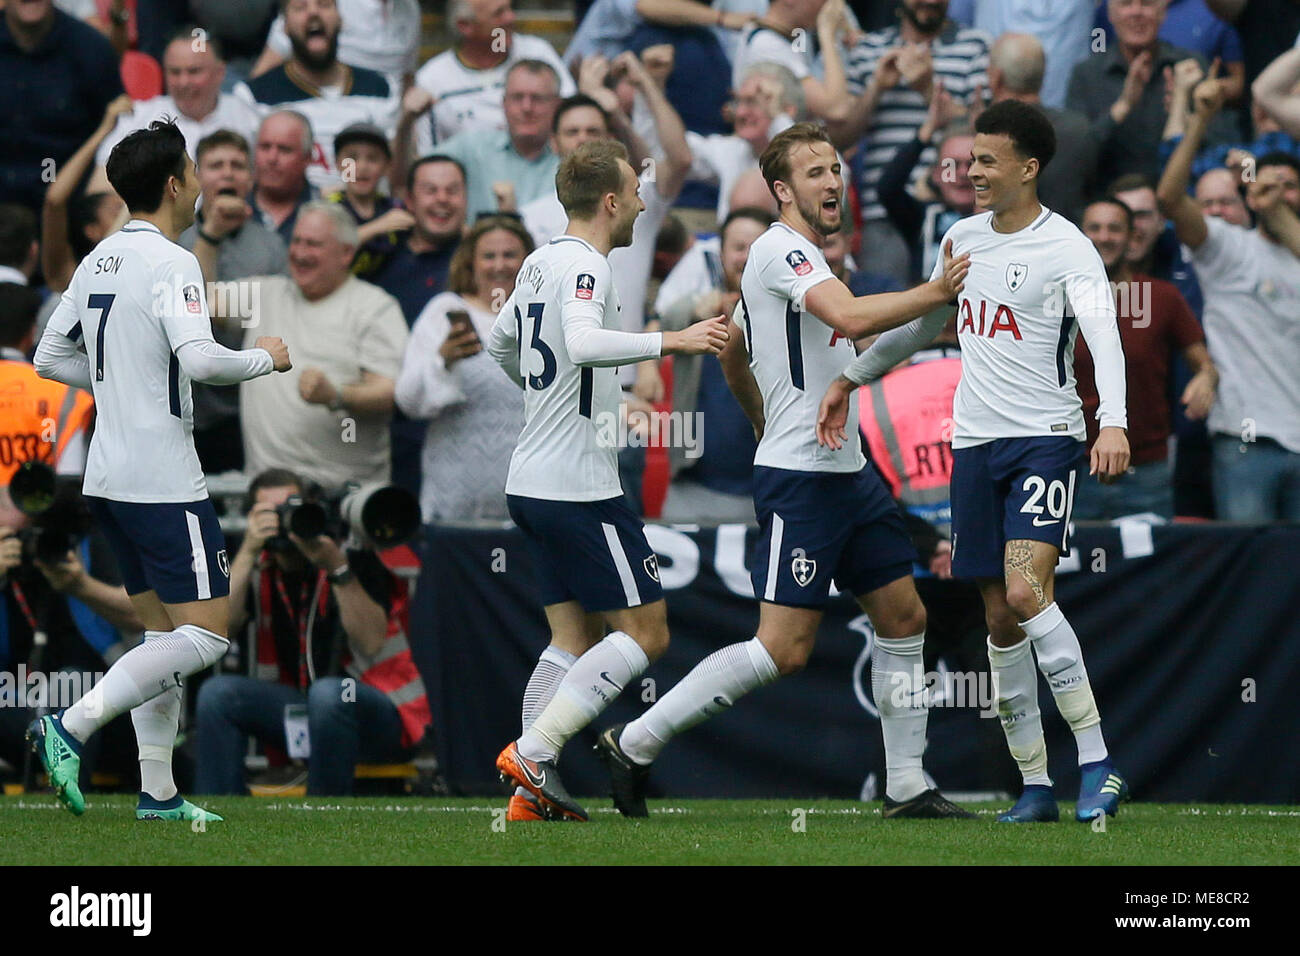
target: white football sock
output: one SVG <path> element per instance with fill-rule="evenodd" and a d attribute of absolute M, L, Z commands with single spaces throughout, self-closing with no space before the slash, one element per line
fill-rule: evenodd
<path fill-rule="evenodd" d="M 522 730 L 526 732 L 553 698 L 556 690 L 577 659 L 575 655 L 551 644 L 542 652 L 526 686 L 522 706 Z M 532 797 L 529 790 L 517 786 L 516 793 L 521 796 Z"/>
<path fill-rule="evenodd" d="M 618 743 L 628 756 L 638 764 L 649 765 L 672 737 L 733 705 L 742 696 L 757 687 L 772 683 L 780 674 L 764 644 L 756 637 L 749 641 L 726 646 L 705 658 L 645 713 L 625 727 Z"/>
<path fill-rule="evenodd" d="M 923 660 L 924 632 L 914 636 L 895 639 L 875 638 L 872 654 L 872 691 L 879 714 L 886 758 L 886 797 L 899 803 L 911 799 L 928 790 L 922 768 L 922 759 L 925 747 L 928 716 Z"/>
<path fill-rule="evenodd" d="M 160 802 L 170 800 L 177 792 L 172 773 L 172 752 L 179 723 L 183 692 L 181 686 L 174 686 L 131 710 L 131 717 L 137 739 L 142 791 Z M 170 632 L 146 631 L 143 638 L 146 642 L 164 637 Z"/>
<path fill-rule="evenodd" d="M 1051 786 L 1052 782 L 1047 773 L 1047 757 L 1037 696 L 1037 677 L 1031 653 L 1031 639 L 1027 638 L 1009 648 L 997 648 L 989 638 L 988 652 L 1000 719 L 1012 757 L 1016 760 L 1026 785 Z"/>
<path fill-rule="evenodd" d="M 577 660 L 577 656 L 550 644 L 541 654 L 526 686 L 522 704 L 522 730 L 527 731 L 553 698 L 563 679 Z"/>
<path fill-rule="evenodd" d="M 1108 754 L 1100 728 L 1100 718 L 1082 657 L 1081 647 L 1076 635 L 1055 601 L 1021 626 L 1032 642 L 1037 659 L 1038 667 L 1045 676 L 1054 696 L 1058 709 L 1075 734 L 1080 765 L 1104 759 Z"/>
<path fill-rule="evenodd" d="M 78 741 L 83 743 L 97 730 L 122 713 L 131 710 L 177 684 L 177 675 L 187 677 L 213 664 L 224 655 L 230 644 L 226 639 L 195 625 L 185 624 L 170 632 L 156 632 L 157 636 L 140 644 L 119 658 L 95 687 L 67 709 L 61 717 L 63 728 Z"/>
<path fill-rule="evenodd" d="M 628 683 L 640 675 L 650 665 L 646 654 L 631 636 L 616 630 L 578 658 L 555 690 L 553 699 L 518 740 L 518 752 L 527 759 L 537 761 L 554 761 L 567 741 L 590 722 L 621 693 Z"/>

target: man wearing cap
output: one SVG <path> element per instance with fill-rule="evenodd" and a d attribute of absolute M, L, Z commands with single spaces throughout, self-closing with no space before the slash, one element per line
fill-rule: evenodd
<path fill-rule="evenodd" d="M 399 232 L 410 228 L 415 220 L 406 210 L 396 206 L 392 197 L 380 191 L 387 179 L 391 165 L 391 149 L 383 131 L 372 123 L 356 123 L 347 127 L 336 136 L 334 142 L 335 154 L 342 180 L 342 187 L 326 196 L 328 200 L 342 205 L 356 219 L 361 246 L 352 267 L 353 274 L 364 275 L 374 270 L 396 250 Z"/>

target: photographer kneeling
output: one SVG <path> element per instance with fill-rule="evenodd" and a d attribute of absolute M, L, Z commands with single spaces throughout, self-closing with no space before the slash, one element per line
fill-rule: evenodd
<path fill-rule="evenodd" d="M 396 762 L 410 758 L 431 721 L 427 697 L 408 645 L 409 602 L 406 583 L 391 575 L 371 548 L 343 548 L 327 534 L 304 540 L 282 528 L 279 507 L 305 491 L 301 478 L 285 469 L 269 469 L 250 483 L 248 528 L 230 570 L 230 634 L 237 635 L 251 621 L 256 644 L 256 678 L 222 674 L 210 678 L 199 688 L 197 792 L 245 794 L 244 758 L 249 735 L 292 756 L 307 753 L 309 795 L 351 794 L 356 762 Z M 306 727 L 296 714 L 305 703 Z"/>

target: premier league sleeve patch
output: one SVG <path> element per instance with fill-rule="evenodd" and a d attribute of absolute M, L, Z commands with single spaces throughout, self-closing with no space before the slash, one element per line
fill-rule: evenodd
<path fill-rule="evenodd" d="M 182 290 L 182 294 L 185 302 L 187 311 L 196 314 L 201 314 L 202 308 L 199 287 L 195 284 L 191 283 L 184 286 Z"/>
<path fill-rule="evenodd" d="M 595 283 L 594 275 L 584 273 L 577 276 L 575 294 L 577 298 L 588 300 L 592 300 Z"/>
<path fill-rule="evenodd" d="M 796 274 L 800 276 L 806 275 L 812 271 L 813 267 L 801 251 L 796 249 L 787 254 L 786 260 L 793 269 Z"/>

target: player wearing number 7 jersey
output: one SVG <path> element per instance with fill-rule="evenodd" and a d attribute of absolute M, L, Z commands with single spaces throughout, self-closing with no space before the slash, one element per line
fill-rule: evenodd
<path fill-rule="evenodd" d="M 1110 482 L 1127 470 L 1125 367 L 1112 295 L 1102 261 L 1089 240 L 1071 223 L 1039 204 L 1037 178 L 1056 150 L 1052 124 L 1039 109 L 1010 99 L 991 106 L 977 120 L 970 175 L 978 207 L 988 212 L 954 223 L 942 241 L 972 256 L 972 266 L 957 311 L 963 373 L 954 400 L 952 491 L 952 574 L 979 579 L 990 634 L 989 655 L 1003 729 L 1026 784 L 1019 802 L 998 819 L 1005 822 L 1054 821 L 1059 815 L 1049 776 L 1038 702 L 1034 656 L 1076 738 L 1082 782 L 1075 816 L 1083 822 L 1103 813 L 1114 815 L 1128 788 L 1111 763 L 1078 640 L 1054 599 L 1054 569 L 1066 548 L 1071 506 L 1084 452 L 1085 426 L 1073 374 L 1073 342 L 1081 329 L 1096 363 L 1100 432 L 1092 451 L 1091 472 Z M 935 337 L 952 313 L 946 310 L 885 334 L 828 388 L 819 413 L 818 440 L 835 448 L 843 441 L 850 396 Z"/>
<path fill-rule="evenodd" d="M 76 815 L 86 808 L 77 783 L 81 747 L 93 732 L 129 709 L 139 744 L 141 787 L 137 819 L 220 820 L 180 797 L 172 777 L 171 760 L 185 678 L 215 663 L 226 651 L 228 564 L 222 536 L 192 441 L 191 380 L 227 385 L 290 367 L 287 347 L 277 338 L 260 338 L 253 349 L 234 352 L 214 342 L 198 261 L 175 240 L 192 221 L 199 188 L 196 171 L 175 123 L 157 121 L 125 138 L 108 157 L 107 176 L 133 216 L 126 226 L 100 243 L 78 267 L 36 350 L 35 365 L 39 375 L 93 391 L 98 419 L 88 454 L 83 489 L 87 504 L 114 551 L 128 596 L 146 627 L 144 642 L 118 659 L 99 683 L 60 715 L 41 718 L 30 726 L 27 737 L 46 769 L 57 797 Z"/>
<path fill-rule="evenodd" d="M 554 767 L 561 748 L 667 649 L 669 636 L 656 559 L 646 539 L 643 524 L 624 499 L 617 468 L 618 419 L 622 397 L 616 367 L 671 354 L 718 354 L 727 341 L 725 316 L 703 321 L 679 332 L 633 333 L 620 331 L 618 298 L 607 257 L 611 249 L 630 244 L 636 217 L 645 207 L 638 195 L 638 180 L 621 143 L 597 140 L 581 146 L 562 162 L 556 174 L 557 195 L 568 217 L 567 229 L 526 258 L 491 334 L 488 351 L 524 391 L 524 424 L 511 460 L 506 487 L 509 511 L 529 542 L 551 637 L 524 692 L 523 735 L 504 749 L 496 761 L 503 779 L 518 785 L 509 810 L 509 819 L 586 818 L 586 813 L 566 792 Z"/>

